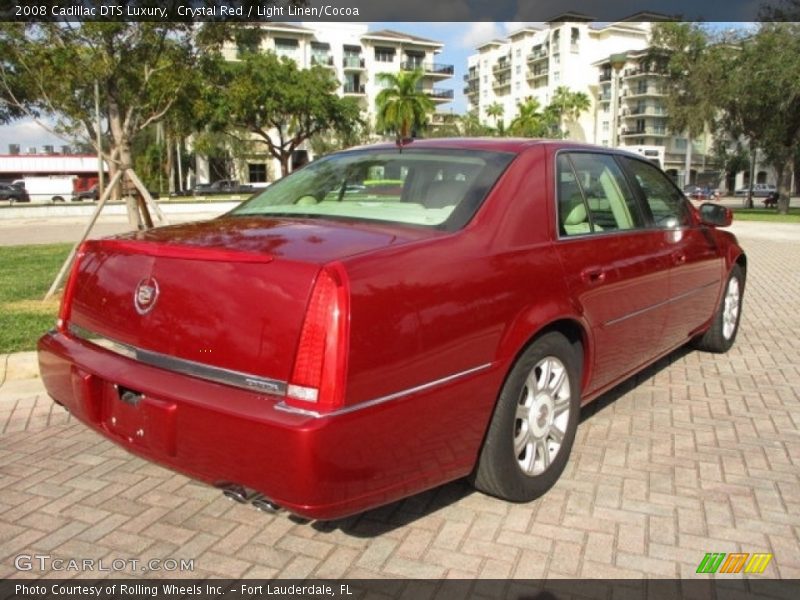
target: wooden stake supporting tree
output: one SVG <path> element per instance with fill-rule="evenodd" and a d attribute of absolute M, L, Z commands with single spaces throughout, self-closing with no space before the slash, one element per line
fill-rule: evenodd
<path fill-rule="evenodd" d="M 114 189 L 123 177 L 127 177 L 131 183 L 141 195 L 135 198 L 129 198 L 128 211 L 129 221 L 134 228 L 141 229 L 148 229 L 154 226 L 152 214 L 155 214 L 159 225 L 166 225 L 168 222 L 158 203 L 154 200 L 133 169 L 118 170 L 102 194 L 95 209 L 80 238 L 73 247 L 45 296 L 44 300 L 51 298 L 62 284 L 76 256 L 78 249 L 87 239 Z"/>

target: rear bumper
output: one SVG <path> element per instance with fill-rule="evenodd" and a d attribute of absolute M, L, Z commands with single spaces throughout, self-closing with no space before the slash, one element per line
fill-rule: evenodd
<path fill-rule="evenodd" d="M 275 409 L 282 398 L 199 379 L 141 363 L 67 334 L 52 332 L 40 338 L 38 349 L 41 374 L 48 393 L 82 422 L 133 453 L 213 485 L 235 483 L 251 488 L 292 513 L 314 519 L 333 519 L 360 512 L 469 474 L 475 461 L 492 402 L 467 410 L 452 401 L 460 396 L 460 385 L 470 385 L 471 394 L 494 378 L 487 374 L 428 390 L 400 400 L 323 419 Z M 135 393 L 122 400 L 127 391 Z"/>

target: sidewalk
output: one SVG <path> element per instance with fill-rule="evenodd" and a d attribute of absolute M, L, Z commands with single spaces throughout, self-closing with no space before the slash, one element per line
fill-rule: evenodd
<path fill-rule="evenodd" d="M 681 349 L 603 396 L 582 412 L 572 457 L 560 481 L 544 496 L 528 504 L 511 504 L 477 493 L 461 480 L 366 513 L 331 523 L 300 523 L 283 514 L 269 515 L 224 499 L 219 491 L 133 456 L 76 421 L 47 397 L 36 374 L 35 352 L 0 357 L 0 578 L 65 576 L 48 568 L 21 573 L 14 568 L 15 555 L 45 555 L 56 559 L 193 560 L 192 573 L 124 571 L 89 576 L 349 578 L 675 578 L 708 579 L 695 573 L 706 553 L 769 553 L 774 555 L 760 578 L 800 579 L 800 365 L 800 321 L 797 316 L 800 279 L 791 275 L 800 269 L 800 225 L 781 227 L 768 223 L 741 222 L 733 227 L 749 257 L 740 333 L 735 345 L 725 356 Z"/>

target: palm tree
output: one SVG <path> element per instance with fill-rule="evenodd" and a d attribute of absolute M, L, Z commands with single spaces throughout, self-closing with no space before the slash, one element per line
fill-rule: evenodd
<path fill-rule="evenodd" d="M 498 102 L 495 102 L 486 108 L 486 114 L 490 117 L 494 117 L 495 121 L 495 126 L 499 134 L 503 136 L 504 130 L 504 123 L 502 117 L 504 113 L 504 109 L 503 105 Z"/>
<path fill-rule="evenodd" d="M 518 114 L 512 121 L 509 128 L 510 132 L 514 135 L 526 137 L 547 137 L 550 132 L 551 126 L 551 117 L 545 112 L 540 111 L 540 104 L 538 100 L 534 98 L 528 98 L 525 102 L 517 104 Z"/>
<path fill-rule="evenodd" d="M 561 137 L 568 137 L 568 128 L 562 128 L 562 124 L 566 121 L 567 123 L 576 121 L 582 113 L 588 111 L 591 105 L 588 95 L 582 92 L 573 92 L 564 86 L 559 86 L 555 91 L 550 105 L 558 116 L 558 127 Z"/>
<path fill-rule="evenodd" d="M 430 113 L 434 112 L 435 106 L 432 100 L 421 88 L 421 80 L 424 74 L 422 70 L 407 72 L 401 72 L 396 74 L 382 73 L 377 75 L 379 80 L 386 82 L 389 85 L 380 91 L 376 99 L 378 129 L 385 131 L 394 131 L 400 139 L 409 139 L 413 131 L 422 129 L 426 124 Z"/>

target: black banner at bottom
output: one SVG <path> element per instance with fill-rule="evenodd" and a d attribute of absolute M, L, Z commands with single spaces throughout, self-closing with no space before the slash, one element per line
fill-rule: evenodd
<path fill-rule="evenodd" d="M 358 600 L 367 599 L 440 600 L 471 598 L 525 600 L 795 600 L 800 597 L 800 580 L 788 580 L 707 578 L 675 580 L 656 579 L 636 580 L 405 580 L 396 579 L 356 580 L 297 580 L 87 579 L 0 579 L 0 600 L 18 599 L 89 600 L 213 600 L 280 600 L 285 598 Z"/>

